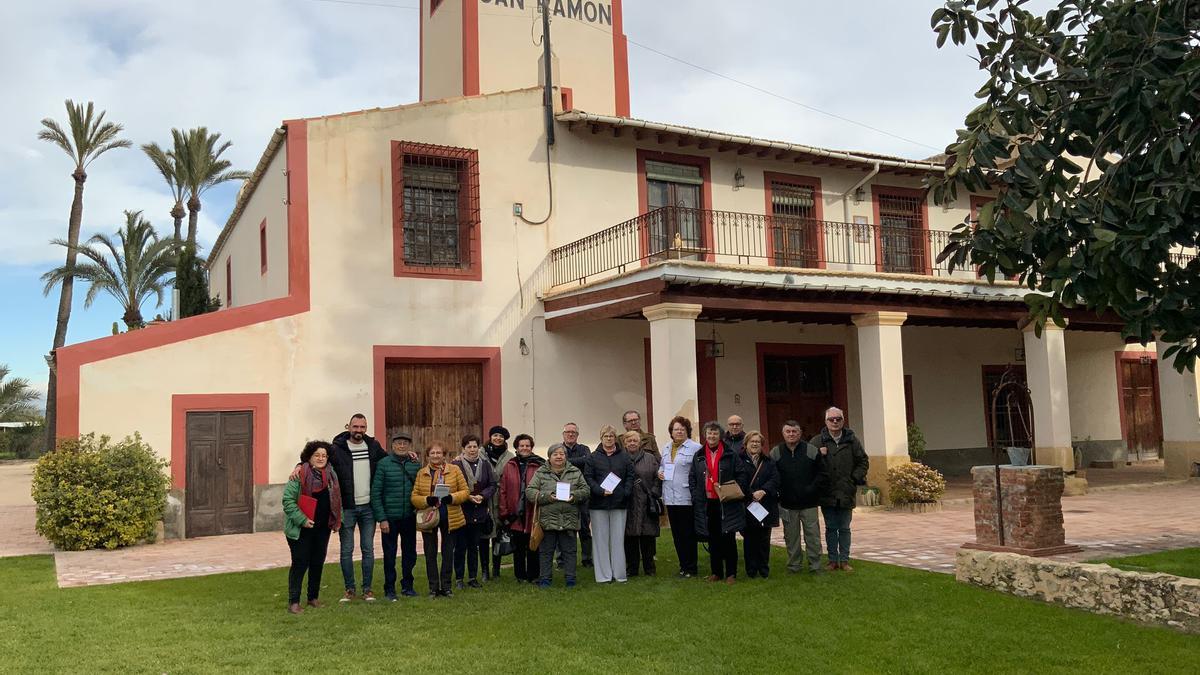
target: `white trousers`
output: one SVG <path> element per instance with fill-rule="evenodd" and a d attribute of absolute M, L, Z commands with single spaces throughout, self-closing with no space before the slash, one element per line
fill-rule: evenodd
<path fill-rule="evenodd" d="M 619 510 L 590 510 L 592 537 L 592 554 L 595 578 L 598 583 L 606 583 L 614 580 L 622 582 L 627 580 L 624 542 L 627 512 L 624 508 Z"/>

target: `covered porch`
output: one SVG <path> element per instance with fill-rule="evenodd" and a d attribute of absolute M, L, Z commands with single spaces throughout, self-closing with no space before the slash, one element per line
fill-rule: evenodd
<path fill-rule="evenodd" d="M 908 426 L 915 423 L 925 434 L 929 452 L 923 460 L 952 476 L 988 459 L 993 443 L 1020 443 L 1020 439 L 993 438 L 994 425 L 985 400 L 998 372 L 1018 370 L 1028 383 L 1032 438 L 1026 439 L 1039 463 L 1060 465 L 1070 473 L 1093 462 L 1122 460 L 1131 442 L 1160 447 L 1171 475 L 1188 475 L 1200 444 L 1194 375 L 1177 373 L 1157 357 L 1166 346 L 1125 345 L 1114 317 L 1070 313 L 1068 331 L 1050 325 L 1040 337 L 1019 324 L 1026 315 L 1022 288 L 1010 282 L 991 284 L 972 279 L 750 266 L 669 259 L 581 287 L 560 287 L 545 295 L 546 330 L 566 341 L 614 323 L 624 325 L 613 333 L 641 333 L 650 429 L 665 438 L 667 420 L 677 414 L 703 421 L 738 414 L 776 443 L 783 420 L 799 419 L 806 437 L 820 432 L 825 406 L 841 407 L 873 459 L 869 484 L 884 487 L 886 469 L 908 461 Z M 1149 388 L 1123 380 L 1122 364 L 1128 360 L 1150 373 Z M 1002 419 L 1001 432 L 1020 436 Z"/>

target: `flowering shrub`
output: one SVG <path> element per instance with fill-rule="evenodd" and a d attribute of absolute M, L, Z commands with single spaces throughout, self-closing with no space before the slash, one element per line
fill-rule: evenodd
<path fill-rule="evenodd" d="M 888 471 L 887 478 L 892 502 L 897 504 L 918 503 L 933 503 L 940 500 L 946 489 L 945 479 L 936 469 L 920 463 L 911 462 L 893 468 Z"/>
<path fill-rule="evenodd" d="M 169 479 L 164 470 L 167 466 L 137 434 L 112 445 L 108 436 L 89 435 L 62 441 L 56 451 L 43 455 L 35 467 L 32 493 L 37 506 L 37 531 L 57 547 L 66 550 L 81 550 L 99 547 L 112 549 L 154 539 L 156 525 L 165 508 Z"/>

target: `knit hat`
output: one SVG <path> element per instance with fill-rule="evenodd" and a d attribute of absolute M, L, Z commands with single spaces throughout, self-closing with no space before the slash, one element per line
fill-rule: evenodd
<path fill-rule="evenodd" d="M 507 441 L 510 437 L 510 432 L 504 427 L 500 425 L 497 425 L 492 427 L 489 431 L 489 437 L 496 434 L 500 434 Z"/>

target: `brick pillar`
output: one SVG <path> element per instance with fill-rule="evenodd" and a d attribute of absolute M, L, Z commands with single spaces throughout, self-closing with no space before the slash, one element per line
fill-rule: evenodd
<path fill-rule="evenodd" d="M 964 547 L 1016 552 L 1028 555 L 1051 555 L 1080 550 L 1077 546 L 1066 545 L 1061 502 L 1064 485 L 1064 475 L 1061 467 L 1040 465 L 1018 467 L 1005 465 L 1000 467 L 1001 503 L 1004 525 L 1004 545 L 1001 545 L 997 530 L 995 468 L 991 466 L 977 466 L 972 469 L 976 543 Z"/>

